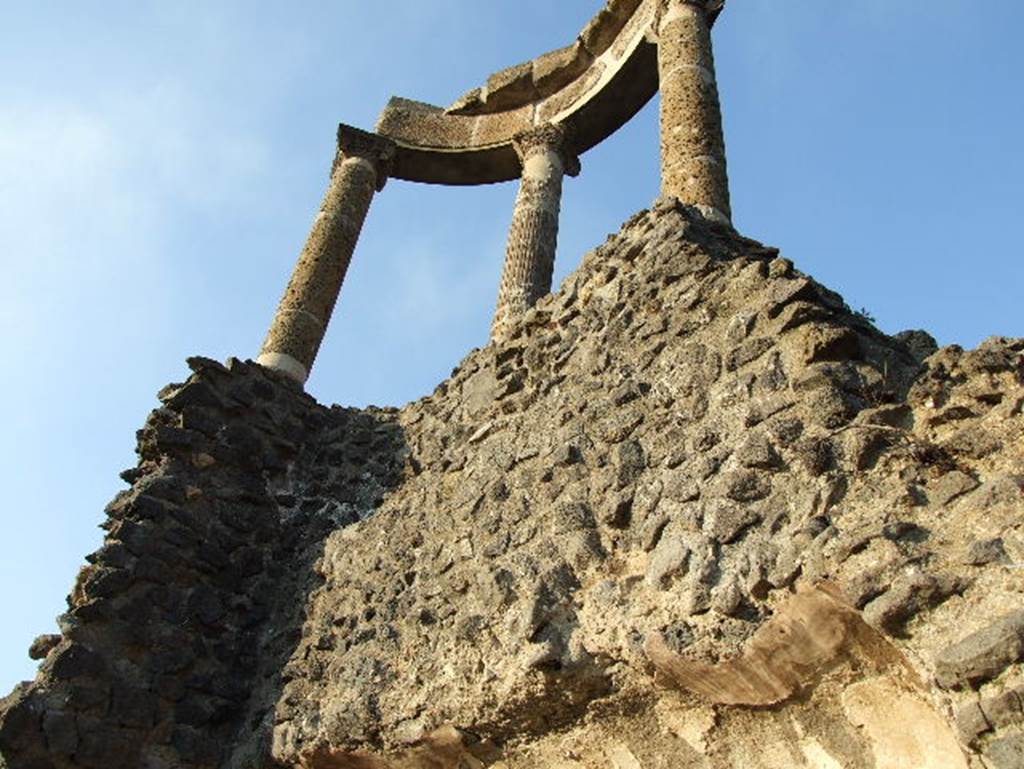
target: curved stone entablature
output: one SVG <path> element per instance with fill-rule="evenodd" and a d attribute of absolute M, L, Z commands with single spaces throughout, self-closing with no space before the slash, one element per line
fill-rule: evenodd
<path fill-rule="evenodd" d="M 579 156 L 618 130 L 661 89 L 661 195 L 695 206 L 707 217 L 730 227 L 731 216 L 723 130 L 710 32 L 725 0 L 609 0 L 572 45 L 491 76 L 485 85 L 448 109 L 401 98 L 392 98 L 373 133 L 343 125 L 339 129 L 339 154 L 332 169 L 331 184 L 258 360 L 304 384 L 319 348 L 373 195 L 390 177 L 417 182 L 452 185 L 475 185 L 521 179 L 492 334 L 496 340 L 549 289 L 555 254 L 563 177 L 578 174 Z"/>
<path fill-rule="evenodd" d="M 571 45 L 492 75 L 486 85 L 465 95 L 448 109 L 402 98 L 393 98 L 381 115 L 376 131 L 396 142 L 397 150 L 393 174 L 398 179 L 428 183 L 463 185 L 493 183 L 518 179 L 522 170 L 512 141 L 517 134 L 548 122 L 568 126 L 573 132 L 578 153 L 583 153 L 604 140 L 632 118 L 657 92 L 659 83 L 656 40 L 657 21 L 662 3 L 658 0 L 609 0 Z M 713 23 L 724 4 L 723 0 L 702 0 Z"/>

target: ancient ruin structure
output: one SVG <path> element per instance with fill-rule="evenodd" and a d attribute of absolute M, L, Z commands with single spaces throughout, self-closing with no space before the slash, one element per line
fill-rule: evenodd
<path fill-rule="evenodd" d="M 394 153 L 394 145 L 386 139 L 342 124 L 338 130 L 337 143 L 338 147 L 327 192 L 258 358 L 259 363 L 284 373 L 301 383 L 307 379 L 326 330 L 373 196 L 385 187 Z"/>
<path fill-rule="evenodd" d="M 571 140 L 564 128 L 554 124 L 546 124 L 515 136 L 514 143 L 523 168 L 521 184 L 515 206 L 492 331 L 493 338 L 504 336 L 510 326 L 530 309 L 539 298 L 550 292 L 557 240 L 562 184 L 565 175 L 578 176 L 580 164 L 571 147 Z"/>
<path fill-rule="evenodd" d="M 381 190 L 388 177 L 432 184 L 477 185 L 521 178 L 521 188 L 515 205 L 491 337 L 498 338 L 551 288 L 563 177 L 579 174 L 579 156 L 618 130 L 661 88 L 662 193 L 695 206 L 708 217 L 727 224 L 731 218 L 722 126 L 710 32 L 725 0 L 611 0 L 570 46 L 492 75 L 483 87 L 471 91 L 446 110 L 397 97 L 386 108 L 373 135 L 342 124 L 329 188 L 259 357 L 260 363 L 305 383 L 324 334 L 375 189 Z"/>
<path fill-rule="evenodd" d="M 40 636 L 29 650 L 40 672 L 0 701 L 0 769 L 1021 769 L 1024 755 L 1024 339 L 991 338 L 975 350 L 939 348 L 925 331 L 885 334 L 774 250 L 732 229 L 708 31 L 719 8 L 703 1 L 611 0 L 573 46 L 496 75 L 447 110 L 396 99 L 373 134 L 343 127 L 327 196 L 258 362 L 190 358 L 187 380 L 165 387 L 138 437 L 138 464 L 121 475 L 129 485 L 106 508 L 104 543 L 86 558 L 55 634 Z M 470 184 L 521 178 L 492 344 L 471 352 L 432 394 L 400 408 L 321 406 L 298 385 L 309 372 L 372 197 L 388 178 Z M 663 197 L 586 256 L 556 294 L 548 292 L 562 176 L 576 172 L 576 157 L 616 128 L 654 93 L 663 81 Z"/>
<path fill-rule="evenodd" d="M 683 0 L 664 3 L 658 23 L 658 62 L 661 104 L 662 195 L 678 198 L 694 205 L 707 215 L 727 224 L 731 219 L 724 141 L 711 42 L 712 7 L 720 4 L 687 2 Z"/>

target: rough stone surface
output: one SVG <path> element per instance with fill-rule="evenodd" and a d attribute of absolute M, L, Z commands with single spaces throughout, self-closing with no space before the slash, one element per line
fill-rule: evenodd
<path fill-rule="evenodd" d="M 256 365 L 233 361 L 228 367 L 196 357 L 189 380 L 162 390 L 162 403 L 139 433 L 139 465 L 123 474 L 132 486 L 109 504 L 104 544 L 86 560 L 59 623 L 63 636 L 38 639 L 32 651 L 45 657 L 37 683 L 20 687 L 0 704 L 0 750 L 10 767 L 220 767 L 230 753 L 265 755 L 270 746 L 251 737 L 281 685 L 282 669 L 301 634 L 302 606 L 295 600 L 313 586 L 312 566 L 327 534 L 369 515 L 387 488 L 397 483 L 405 450 L 395 412 L 321 407 L 289 382 Z"/>
<path fill-rule="evenodd" d="M 131 486 L 109 505 L 105 540 L 82 571 L 35 681 L 21 685 L 0 703 L 0 750 L 9 769 L 89 767 L 525 768 L 950 767 L 1014 766 L 1020 746 L 1020 662 L 1024 478 L 1024 340 L 993 338 L 974 351 L 945 347 L 921 363 L 906 344 L 883 334 L 775 252 L 665 198 L 591 253 L 557 293 L 541 298 L 497 343 L 471 353 L 432 395 L 396 411 L 321 407 L 287 380 L 250 363 L 195 360 L 189 381 L 167 388 L 139 436 L 140 465 L 123 474 Z M 999 539 L 1000 555 L 968 558 L 975 543 Z"/>
<path fill-rule="evenodd" d="M 994 677 L 1011 665 L 1024 659 L 1024 609 L 1005 616 L 943 650 L 936 659 L 936 679 L 941 686 L 947 688 L 975 686 Z"/>
<path fill-rule="evenodd" d="M 989 762 L 989 766 L 993 769 L 1018 769 L 1024 765 L 1024 734 L 1014 734 L 994 740 L 984 754 Z"/>

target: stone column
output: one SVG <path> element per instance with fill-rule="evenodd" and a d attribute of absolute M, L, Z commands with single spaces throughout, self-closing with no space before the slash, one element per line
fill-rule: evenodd
<path fill-rule="evenodd" d="M 556 248 L 563 179 L 566 174 L 576 177 L 580 170 L 580 165 L 564 126 L 546 124 L 517 135 L 513 143 L 522 164 L 521 185 L 516 200 L 491 335 L 492 340 L 501 338 L 515 320 L 523 316 L 538 299 L 550 291 Z"/>
<path fill-rule="evenodd" d="M 664 0 L 658 27 L 658 58 L 661 98 L 661 139 L 662 195 L 675 197 L 702 210 L 706 216 L 728 224 L 732 221 L 721 113 L 717 88 L 710 30 L 713 17 L 722 8 L 723 0 Z"/>
<path fill-rule="evenodd" d="M 327 191 L 257 360 L 262 365 L 280 371 L 303 384 L 307 379 L 323 338 L 375 191 L 382 190 L 388 178 L 396 147 L 389 139 L 341 124 L 338 130 L 337 151 Z"/>

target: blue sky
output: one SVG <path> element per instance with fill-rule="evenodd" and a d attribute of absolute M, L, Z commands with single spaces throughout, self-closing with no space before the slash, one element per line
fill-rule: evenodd
<path fill-rule="evenodd" d="M 0 511 L 0 691 L 34 673 L 25 651 L 34 635 L 51 631 L 84 554 L 99 545 L 103 505 L 122 487 L 116 472 L 134 464 L 134 436 L 162 385 L 186 376 L 185 356 L 255 356 L 324 190 L 338 121 L 370 128 L 392 93 L 445 105 L 498 69 L 568 43 L 600 5 L 599 0 L 320 2 L 198 2 L 8 3 L 0 36 L 0 322 L 7 331 L 0 382 L 0 480 L 6 495 Z M 736 222 L 741 232 L 781 248 L 796 264 L 874 315 L 885 332 L 926 327 L 943 343 L 974 345 L 990 334 L 1024 336 L 1020 299 L 1024 261 L 1015 233 L 1024 207 L 1024 101 L 1021 97 L 1023 5 L 1015 0 L 731 0 L 714 33 Z M 429 392 L 470 349 L 486 341 L 516 185 L 450 190 L 392 181 L 375 202 L 308 389 L 325 402 L 399 404 Z M 629 126 L 583 158 L 583 174 L 566 184 L 556 282 L 632 213 L 651 204 L 658 190 L 657 105 L 653 101 Z"/>

